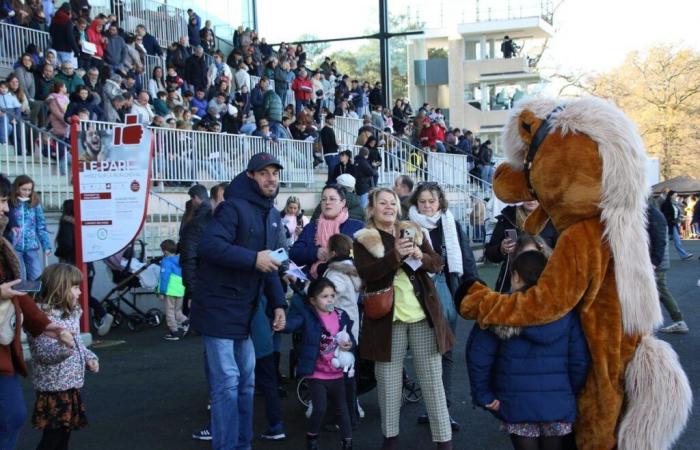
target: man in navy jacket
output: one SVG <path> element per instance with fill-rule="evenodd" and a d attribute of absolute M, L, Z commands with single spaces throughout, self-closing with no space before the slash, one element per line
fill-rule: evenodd
<path fill-rule="evenodd" d="M 197 249 L 199 264 L 190 318 L 192 327 L 203 335 L 211 402 L 211 427 L 214 449 L 251 448 L 252 442 L 255 353 L 250 334 L 250 324 L 263 292 L 268 300 L 268 307 L 273 313 L 273 330 L 279 331 L 284 328 L 286 303 L 278 271 L 280 264 L 271 257 L 270 249 L 275 245 L 281 221 L 279 213 L 272 205 L 277 194 L 281 165 L 275 157 L 267 153 L 258 153 L 251 157 L 246 171 L 239 174 L 225 191 L 225 200 L 218 208 L 207 226 Z"/>

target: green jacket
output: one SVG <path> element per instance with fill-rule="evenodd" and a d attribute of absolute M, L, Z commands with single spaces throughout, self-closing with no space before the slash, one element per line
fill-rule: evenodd
<path fill-rule="evenodd" d="M 75 92 L 78 86 L 84 85 L 84 80 L 75 73 L 70 77 L 66 76 L 63 72 L 58 72 L 54 78 L 54 82 L 60 81 L 65 85 L 69 95 Z"/>
<path fill-rule="evenodd" d="M 282 110 L 283 112 L 282 102 L 279 96 L 275 92 L 274 90 L 270 89 L 265 92 L 263 99 L 264 117 L 270 121 L 281 122 L 282 120 Z"/>

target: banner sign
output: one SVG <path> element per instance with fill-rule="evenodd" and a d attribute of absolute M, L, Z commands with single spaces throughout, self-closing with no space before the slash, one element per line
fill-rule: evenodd
<path fill-rule="evenodd" d="M 105 259 L 115 254 L 128 245 L 139 233 L 145 221 L 150 180 L 152 135 L 150 130 L 137 123 L 137 115 L 128 115 L 124 124 L 107 130 L 100 130 L 88 122 L 81 128 L 75 127 L 74 151 L 78 152 L 77 180 L 74 179 L 74 195 L 76 203 L 76 225 L 79 219 L 82 253 L 82 262 L 86 263 Z"/>

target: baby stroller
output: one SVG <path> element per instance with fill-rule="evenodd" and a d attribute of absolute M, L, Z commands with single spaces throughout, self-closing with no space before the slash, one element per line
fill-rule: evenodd
<path fill-rule="evenodd" d="M 112 276 L 115 286 L 101 301 L 106 311 L 114 316 L 113 327 L 118 327 L 124 322 L 131 331 L 141 331 L 146 324 L 151 327 L 158 327 L 164 320 L 164 315 L 159 309 L 154 308 L 144 311 L 137 307 L 136 302 L 138 295 L 152 295 L 157 284 L 159 269 L 157 265 L 161 258 L 154 258 L 145 263 L 145 243 L 141 240 L 135 240 L 120 252 L 105 260 L 106 264 L 112 272 Z M 121 309 L 122 302 L 129 307 L 128 313 Z M 138 255 L 136 249 L 138 243 Z"/>

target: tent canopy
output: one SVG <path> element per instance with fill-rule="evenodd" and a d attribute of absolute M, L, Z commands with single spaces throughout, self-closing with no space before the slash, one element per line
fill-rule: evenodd
<path fill-rule="evenodd" d="M 652 189 L 655 194 L 662 193 L 665 189 L 669 189 L 675 191 L 680 194 L 700 193 L 700 181 L 697 180 L 689 176 L 679 176 L 674 178 L 667 180 L 652 186 Z"/>

